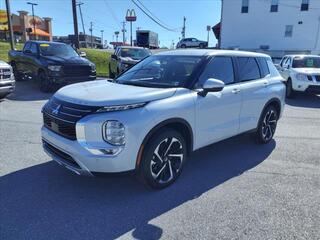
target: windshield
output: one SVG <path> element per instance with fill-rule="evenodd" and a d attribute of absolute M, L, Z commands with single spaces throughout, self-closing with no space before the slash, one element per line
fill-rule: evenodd
<path fill-rule="evenodd" d="M 152 54 L 146 49 L 142 49 L 126 48 L 122 48 L 120 53 L 121 57 L 129 57 L 133 59 L 138 60 L 142 59 Z"/>
<path fill-rule="evenodd" d="M 46 43 L 44 44 L 40 44 L 39 46 L 41 55 L 46 56 L 64 56 L 73 57 L 78 56 L 78 55 L 74 49 L 71 46 L 63 44 L 58 44 Z"/>
<path fill-rule="evenodd" d="M 201 56 L 176 56 L 154 55 L 144 60 L 133 67 L 118 77 L 117 80 L 118 83 L 133 85 L 143 86 L 148 87 L 181 87 L 187 82 L 199 64 L 201 60 Z"/>
<path fill-rule="evenodd" d="M 292 67 L 295 68 L 320 68 L 320 57 L 297 57 L 293 59 Z"/>

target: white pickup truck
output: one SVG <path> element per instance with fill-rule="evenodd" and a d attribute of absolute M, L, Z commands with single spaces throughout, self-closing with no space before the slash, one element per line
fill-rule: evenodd
<path fill-rule="evenodd" d="M 277 66 L 278 70 L 284 79 L 286 83 L 287 88 L 286 89 L 286 96 L 289 98 L 293 98 L 296 92 L 304 92 L 311 93 L 320 94 L 320 56 L 314 55 L 285 55 L 282 59 L 279 65 Z"/>
<path fill-rule="evenodd" d="M 5 62 L 0 60 L 0 99 L 4 98 L 5 97 L 13 91 L 15 86 L 15 81 L 11 66 Z"/>

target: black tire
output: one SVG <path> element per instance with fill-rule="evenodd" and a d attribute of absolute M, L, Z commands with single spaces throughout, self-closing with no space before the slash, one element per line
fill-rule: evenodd
<path fill-rule="evenodd" d="M 202 43 L 200 43 L 199 46 L 200 49 L 204 48 L 204 44 Z"/>
<path fill-rule="evenodd" d="M 52 91 L 54 86 L 53 82 L 48 78 L 46 73 L 43 71 L 39 71 L 37 78 L 39 83 L 39 87 L 41 91 L 47 93 Z"/>
<path fill-rule="evenodd" d="M 268 105 L 262 113 L 260 117 L 257 129 L 254 136 L 257 143 L 264 144 L 265 144 L 271 141 L 273 137 L 276 130 L 277 124 L 277 122 L 279 118 L 279 114 L 277 110 L 273 105 Z"/>
<path fill-rule="evenodd" d="M 286 87 L 286 97 L 290 99 L 290 98 L 294 98 L 295 96 L 295 92 L 292 87 L 292 81 L 290 78 L 287 80 Z"/>
<path fill-rule="evenodd" d="M 186 48 L 186 46 L 187 45 L 183 44 L 182 43 L 181 48 Z"/>
<path fill-rule="evenodd" d="M 22 74 L 18 71 L 15 63 L 13 61 L 11 64 L 13 71 L 15 79 L 15 81 L 22 81 L 23 79 Z"/>
<path fill-rule="evenodd" d="M 115 76 L 113 72 L 111 70 L 111 66 L 109 62 L 109 77 L 113 79 L 115 78 Z"/>
<path fill-rule="evenodd" d="M 183 136 L 177 131 L 173 129 L 164 129 L 159 132 L 147 143 L 144 151 L 142 155 L 139 178 L 148 186 L 155 189 L 159 189 L 167 187 L 171 184 L 180 176 L 182 169 L 187 157 L 187 147 L 186 142 Z"/>

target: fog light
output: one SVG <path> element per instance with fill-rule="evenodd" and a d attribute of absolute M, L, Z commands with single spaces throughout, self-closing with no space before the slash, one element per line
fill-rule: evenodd
<path fill-rule="evenodd" d="M 107 142 L 113 145 L 117 145 L 117 146 L 126 144 L 125 143 L 125 128 L 123 124 L 118 121 L 114 120 L 110 121 L 108 121 L 103 124 L 103 130 L 102 128 L 103 135 L 103 139 Z"/>

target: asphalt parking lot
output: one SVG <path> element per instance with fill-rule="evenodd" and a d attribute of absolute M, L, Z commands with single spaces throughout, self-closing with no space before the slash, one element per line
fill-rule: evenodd
<path fill-rule="evenodd" d="M 131 175 L 105 175 L 94 178 L 78 176 L 59 166 L 43 153 L 41 145 L 40 130 L 42 120 L 40 109 L 51 94 L 41 94 L 34 85 L 27 82 L 19 82 L 15 93 L 0 103 L 0 239 L 132 239 L 255 239 L 320 239 L 320 96 L 302 95 L 293 100 L 288 101 L 283 117 L 279 123 L 274 141 L 267 145 L 257 145 L 246 135 L 236 137 L 202 149 L 192 154 L 179 180 L 173 185 L 161 191 L 149 191 Z"/>

